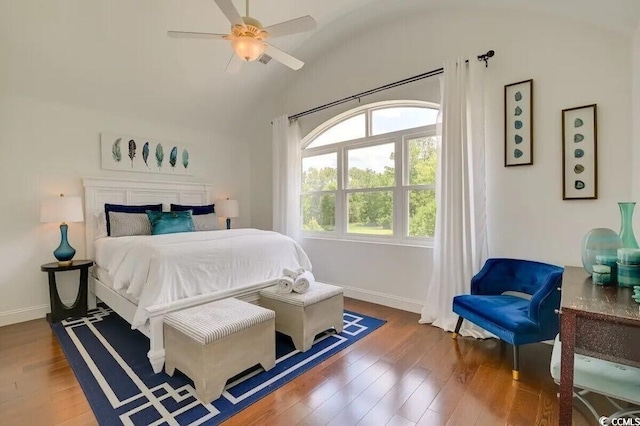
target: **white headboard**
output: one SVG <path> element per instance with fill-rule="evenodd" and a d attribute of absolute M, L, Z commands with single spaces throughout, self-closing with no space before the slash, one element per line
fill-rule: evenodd
<path fill-rule="evenodd" d="M 177 204 L 198 205 L 211 204 L 211 184 L 150 181 L 101 178 L 88 178 L 83 180 L 85 196 L 85 223 L 86 251 L 89 259 L 93 259 L 94 253 L 94 238 L 96 227 L 96 219 L 95 214 L 100 211 L 104 211 L 104 204 L 109 203 L 131 205 L 145 204 L 172 203 Z"/>

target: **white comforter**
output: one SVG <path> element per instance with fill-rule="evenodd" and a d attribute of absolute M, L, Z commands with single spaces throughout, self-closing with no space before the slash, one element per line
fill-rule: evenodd
<path fill-rule="evenodd" d="M 107 270 L 113 281 L 114 288 L 120 292 L 125 291 L 130 298 L 139 302 L 132 326 L 135 330 L 148 320 L 147 307 L 226 289 L 249 286 L 277 279 L 285 268 L 311 270 L 311 264 L 307 255 L 295 241 L 279 233 L 254 229 L 236 229 L 204 232 L 196 232 L 149 236 L 102 238 L 96 241 L 96 264 Z"/>

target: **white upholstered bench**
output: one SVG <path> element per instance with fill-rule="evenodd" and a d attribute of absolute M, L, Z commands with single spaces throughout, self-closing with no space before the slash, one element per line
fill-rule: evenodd
<path fill-rule="evenodd" d="M 208 403 L 220 397 L 228 379 L 258 364 L 268 371 L 275 365 L 275 313 L 268 309 L 235 299 L 229 298 L 167 314 L 164 318 L 164 333 L 166 357 L 165 366 L 167 374 L 173 375 L 176 368 L 193 380 L 198 398 L 203 402 Z"/>
<path fill-rule="evenodd" d="M 260 305 L 276 312 L 275 325 L 276 330 L 291 337 L 296 349 L 302 352 L 309 350 L 312 346 L 316 335 L 332 327 L 339 333 L 343 331 L 343 318 L 344 304 L 342 287 L 316 282 L 310 286 L 308 291 L 301 294 L 295 292 L 282 294 L 278 292 L 278 286 L 269 287 L 260 291 Z"/>

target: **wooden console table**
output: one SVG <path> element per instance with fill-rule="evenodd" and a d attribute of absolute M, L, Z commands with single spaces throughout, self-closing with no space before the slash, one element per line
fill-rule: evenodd
<path fill-rule="evenodd" d="M 594 285 L 583 268 L 573 267 L 565 267 L 563 278 L 561 308 L 561 338 L 562 344 L 561 361 L 560 402 L 559 422 L 561 426 L 570 426 L 572 422 L 574 359 L 574 354 L 581 354 L 623 364 L 640 367 L 640 305 L 631 299 L 632 288 L 606 287 Z"/>

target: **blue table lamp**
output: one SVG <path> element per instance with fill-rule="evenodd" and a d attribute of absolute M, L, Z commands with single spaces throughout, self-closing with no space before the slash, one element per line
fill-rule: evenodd
<path fill-rule="evenodd" d="M 237 200 L 231 200 L 228 198 L 225 200 L 223 200 L 216 204 L 217 214 L 221 217 L 227 217 L 226 221 L 227 229 L 231 229 L 231 218 L 239 217 L 239 205 Z"/>
<path fill-rule="evenodd" d="M 67 222 L 83 222 L 84 219 L 81 198 L 76 196 L 69 197 L 65 197 L 63 193 L 59 197 L 49 198 L 44 200 L 41 206 L 41 222 L 45 223 L 49 223 L 53 222 L 60 223 L 61 239 L 60 245 L 53 253 L 57 260 L 60 266 L 68 266 L 72 264 L 72 259 L 77 251 L 68 243 L 67 235 L 68 227 Z"/>

